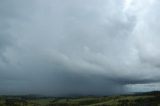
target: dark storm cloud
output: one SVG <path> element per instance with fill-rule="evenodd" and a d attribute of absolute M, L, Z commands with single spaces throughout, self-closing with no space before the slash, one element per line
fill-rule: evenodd
<path fill-rule="evenodd" d="M 93 0 L 47 0 L 15 0 L 11 1 L 7 0 L 1 0 L 0 3 L 0 35 L 0 82 L 0 88 L 1 94 L 26 94 L 30 93 L 60 96 L 77 95 L 99 95 L 123 93 L 127 92 L 128 88 L 126 85 L 146 84 L 155 82 L 159 82 L 159 54 L 160 54 L 158 45 L 159 43 L 159 30 L 158 30 L 160 23 L 153 20 L 158 20 L 159 14 L 156 14 L 159 9 L 158 6 L 159 2 L 155 0 L 140 1 L 136 0 L 125 0 L 121 1 L 117 0 L 99 0 L 101 1 Z"/>

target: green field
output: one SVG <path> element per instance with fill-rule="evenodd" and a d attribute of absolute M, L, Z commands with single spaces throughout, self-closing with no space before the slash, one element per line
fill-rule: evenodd
<path fill-rule="evenodd" d="M 148 93 L 143 93 L 131 95 L 110 96 L 97 97 L 95 96 L 77 97 L 50 97 L 30 96 L 1 96 L 0 99 L 0 106 L 160 106 L 160 92 L 150 92 Z"/>

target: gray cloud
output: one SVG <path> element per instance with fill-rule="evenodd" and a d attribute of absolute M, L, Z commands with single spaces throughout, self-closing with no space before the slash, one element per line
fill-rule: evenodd
<path fill-rule="evenodd" d="M 159 4 L 158 0 L 140 0 L 142 1 L 134 0 L 125 0 L 121 1 L 117 0 L 103 0 L 99 1 L 95 0 L 71 0 L 67 1 L 63 0 L 17 0 L 12 1 L 6 0 L 2 0 L 0 3 L 0 14 L 1 12 L 0 21 L 1 22 L 0 29 L 0 76 L 1 94 L 25 94 L 30 93 L 52 95 L 60 96 L 65 95 L 103 95 L 110 94 L 125 93 L 132 90 L 125 86 L 132 84 L 133 86 L 139 84 L 148 84 L 156 82 L 159 83 L 159 53 L 159 25 L 158 18 Z"/>

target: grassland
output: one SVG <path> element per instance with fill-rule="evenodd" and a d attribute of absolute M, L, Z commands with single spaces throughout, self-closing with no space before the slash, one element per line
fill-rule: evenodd
<path fill-rule="evenodd" d="M 148 93 L 144 93 L 129 95 L 110 96 L 97 97 L 95 96 L 77 97 L 50 97 L 30 96 L 1 96 L 0 99 L 0 106 L 160 106 L 160 92 L 150 92 Z"/>

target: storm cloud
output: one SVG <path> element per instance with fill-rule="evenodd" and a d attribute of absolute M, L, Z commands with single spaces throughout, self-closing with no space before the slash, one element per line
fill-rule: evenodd
<path fill-rule="evenodd" d="M 155 90 L 149 87 L 156 83 L 156 88 L 160 89 L 158 85 L 160 81 L 160 38 L 159 34 L 160 20 L 159 22 L 160 15 L 158 12 L 160 9 L 160 2 L 157 0 L 11 0 L 1 0 L 0 3 L 0 69 L 0 94 L 38 94 L 59 96 L 78 95 L 99 95 L 118 94 L 122 93 L 133 92 L 133 88 L 137 91 L 141 91 L 141 89 L 145 88 L 145 90 Z M 146 84 L 148 88 L 144 87 Z"/>

